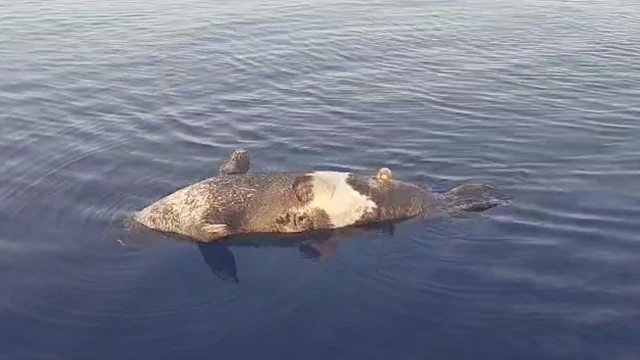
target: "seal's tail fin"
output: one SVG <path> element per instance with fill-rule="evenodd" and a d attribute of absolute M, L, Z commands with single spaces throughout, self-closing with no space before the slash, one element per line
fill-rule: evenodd
<path fill-rule="evenodd" d="M 506 200 L 499 199 L 491 195 L 491 193 L 494 188 L 485 184 L 465 184 L 452 189 L 445 194 L 445 198 L 449 200 L 451 208 L 459 211 L 472 212 L 481 212 L 497 206 L 506 204 Z"/>
<path fill-rule="evenodd" d="M 484 201 L 480 201 L 472 202 L 467 204 L 453 205 L 458 209 L 463 211 L 472 212 L 481 212 L 500 205 L 505 204 L 505 202 L 500 200 L 486 200 Z"/>

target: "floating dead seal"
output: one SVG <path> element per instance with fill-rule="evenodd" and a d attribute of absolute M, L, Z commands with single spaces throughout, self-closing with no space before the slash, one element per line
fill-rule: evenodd
<path fill-rule="evenodd" d="M 243 149 L 237 149 L 220 167 L 218 176 L 206 179 L 176 191 L 157 201 L 134 215 L 134 220 L 150 229 L 189 237 L 199 241 L 211 242 L 231 235 L 253 233 L 296 233 L 317 230 L 333 229 L 407 219 L 418 216 L 429 217 L 459 211 L 481 211 L 499 205 L 501 201 L 484 196 L 490 187 L 486 185 L 461 185 L 444 194 L 432 193 L 416 185 L 393 179 L 388 168 L 381 168 L 376 176 L 359 175 L 351 172 L 321 171 L 286 172 L 262 174 L 248 174 L 250 163 L 249 153 Z"/>

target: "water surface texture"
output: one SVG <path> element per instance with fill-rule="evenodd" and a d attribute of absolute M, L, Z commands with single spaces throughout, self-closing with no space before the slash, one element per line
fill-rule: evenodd
<path fill-rule="evenodd" d="M 639 359 L 640 352 L 640 3 L 636 1 L 495 1 L 483 0 L 433 1 L 375 0 L 173 1 L 6 1 L 0 6 L 0 359 L 43 359 Z M 395 177 L 443 191 L 462 183 L 485 182 L 514 197 L 511 205 L 462 218 L 445 218 L 340 236 L 330 240 L 272 241 L 200 246 L 157 235 L 133 236 L 122 227 L 126 216 L 172 191 L 216 173 L 222 159 L 239 146 L 252 151 L 254 172 L 308 168 L 374 172 L 383 165 L 392 169 Z"/>

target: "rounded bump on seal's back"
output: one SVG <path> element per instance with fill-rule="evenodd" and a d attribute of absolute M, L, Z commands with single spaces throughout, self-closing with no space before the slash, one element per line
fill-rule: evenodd
<path fill-rule="evenodd" d="M 238 148 L 232 153 L 228 159 L 224 161 L 219 170 L 219 175 L 243 174 L 248 173 L 250 166 L 250 155 L 248 151 L 242 148 Z"/>

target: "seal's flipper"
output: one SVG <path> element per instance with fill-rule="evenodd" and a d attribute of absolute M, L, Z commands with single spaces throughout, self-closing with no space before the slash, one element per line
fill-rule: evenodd
<path fill-rule="evenodd" d="M 228 159 L 224 161 L 219 170 L 219 175 L 243 174 L 247 173 L 250 167 L 250 155 L 248 151 L 241 148 L 234 151 Z"/>
<path fill-rule="evenodd" d="M 449 191 L 448 194 L 458 196 L 480 196 L 484 195 L 494 189 L 492 187 L 485 184 L 464 184 L 466 185 L 461 185 L 454 188 Z"/>
<path fill-rule="evenodd" d="M 466 184 L 454 188 L 444 194 L 444 198 L 449 204 L 449 213 L 452 215 L 461 215 L 466 212 L 481 212 L 500 205 L 505 205 L 509 202 L 505 200 L 497 197 L 495 193 L 493 195 L 494 187 L 484 184 Z"/>
<path fill-rule="evenodd" d="M 227 224 L 219 224 L 203 223 L 200 229 L 202 234 L 201 236 L 203 240 L 208 241 L 214 241 L 224 237 L 230 235 L 230 231 Z"/>
<path fill-rule="evenodd" d="M 504 201 L 491 199 L 493 200 L 476 201 L 466 204 L 456 206 L 456 210 L 468 212 L 481 212 L 505 203 Z"/>
<path fill-rule="evenodd" d="M 204 261 L 210 269 L 213 274 L 224 282 L 227 283 L 239 283 L 239 280 L 237 271 L 237 267 L 234 255 L 226 245 L 222 243 L 201 243 L 197 244 Z"/>

